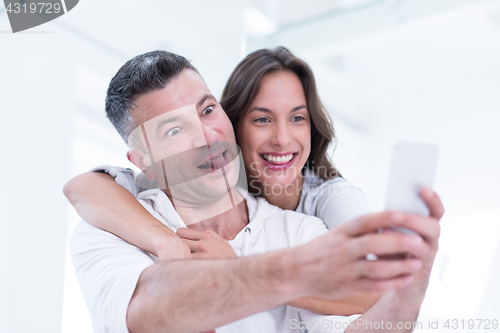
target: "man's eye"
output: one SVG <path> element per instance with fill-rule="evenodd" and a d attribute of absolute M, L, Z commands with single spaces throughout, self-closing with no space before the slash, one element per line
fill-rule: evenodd
<path fill-rule="evenodd" d="M 165 134 L 168 136 L 174 136 L 178 134 L 179 132 L 180 134 L 181 129 L 177 127 L 174 128 L 170 130 Z"/>
<path fill-rule="evenodd" d="M 207 115 L 212 113 L 213 111 L 213 106 L 209 106 L 203 110 L 202 115 Z"/>
<path fill-rule="evenodd" d="M 254 122 L 258 122 L 262 123 L 270 121 L 268 118 L 264 117 L 262 117 L 255 119 Z"/>
<path fill-rule="evenodd" d="M 294 116 L 292 119 L 292 121 L 296 122 L 300 121 L 305 120 L 305 117 L 301 116 Z"/>

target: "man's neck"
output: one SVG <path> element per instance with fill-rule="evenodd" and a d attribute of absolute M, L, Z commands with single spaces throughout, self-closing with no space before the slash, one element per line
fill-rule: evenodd
<path fill-rule="evenodd" d="M 190 204 L 180 203 L 173 199 L 167 195 L 174 206 L 177 212 L 186 224 L 188 228 L 201 231 L 207 229 L 211 229 L 226 240 L 232 240 L 249 222 L 248 208 L 246 202 L 241 194 L 233 188 L 228 193 L 218 200 L 214 202 L 194 205 Z"/>
<path fill-rule="evenodd" d="M 210 229 L 217 233 L 220 236 L 227 240 L 232 240 L 249 222 L 249 217 L 247 205 L 245 200 L 242 200 L 237 206 L 217 216 L 194 224 L 188 225 L 188 228 L 201 231 L 206 229 Z"/>

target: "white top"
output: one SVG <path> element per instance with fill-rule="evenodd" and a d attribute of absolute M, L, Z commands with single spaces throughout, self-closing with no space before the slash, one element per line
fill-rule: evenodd
<path fill-rule="evenodd" d="M 127 308 L 141 273 L 145 268 L 156 263 L 157 258 L 122 240 L 114 235 L 81 221 L 74 230 L 71 241 L 71 254 L 77 277 L 92 319 L 94 333 L 127 332 L 126 319 Z M 254 198 L 248 194 L 246 198 L 250 222 L 230 243 L 238 256 L 257 254 L 291 247 L 306 243 L 314 238 L 327 232 L 325 225 L 315 217 L 284 210 L 270 204 L 263 198 Z M 354 320 L 357 316 L 346 317 L 317 315 L 305 310 L 283 305 L 248 317 L 217 329 L 218 333 L 239 332 L 301 332 L 300 322 L 319 323 L 308 332 L 319 332 L 326 327 L 328 332 L 343 332 L 342 324 Z M 142 205 L 159 220 L 174 231 L 186 226 L 174 209 L 169 199 L 161 190 L 154 189 L 139 193 L 138 198 Z M 340 330 L 329 330 L 333 327 Z"/>
<path fill-rule="evenodd" d="M 358 188 L 344 179 L 340 177 L 329 180 L 323 180 L 310 170 L 304 167 L 304 179 L 302 191 L 298 206 L 295 211 L 301 213 L 318 217 L 325 223 L 329 230 L 341 224 L 354 219 L 360 216 L 371 213 L 371 211 L 364 193 Z"/>

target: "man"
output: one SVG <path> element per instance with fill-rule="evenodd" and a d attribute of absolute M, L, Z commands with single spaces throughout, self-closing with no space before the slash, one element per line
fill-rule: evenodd
<path fill-rule="evenodd" d="M 72 257 L 82 290 L 97 331 L 116 332 L 197 332 L 218 328 L 218 332 L 264 332 L 291 331 L 299 321 L 321 321 L 325 319 L 344 324 L 345 318 L 317 316 L 307 311 L 282 305 L 303 297 L 340 298 L 361 292 L 386 291 L 380 300 L 362 316 L 347 331 L 368 332 L 370 327 L 361 323 L 390 323 L 395 332 L 409 332 L 403 327 L 397 327 L 397 322 L 414 322 L 424 296 L 437 246 L 439 227 L 437 223 L 443 212 L 439 198 L 429 191 L 423 196 L 431 212 L 431 219 L 392 212 L 367 215 L 329 232 L 317 218 L 281 210 L 234 189 L 239 167 L 231 124 L 197 72 L 183 57 L 165 52 L 152 52 L 137 57 L 126 63 L 111 81 L 107 99 L 107 111 L 115 126 L 130 145 L 129 159 L 160 185 L 163 190 L 150 190 L 141 194 L 143 205 L 161 221 L 175 231 L 181 227 L 196 225 L 211 229 L 229 240 L 240 258 L 213 260 L 175 260 L 156 263 L 153 257 L 116 237 L 82 222 L 76 227 L 72 240 Z M 396 233 L 376 234 L 378 228 L 387 228 L 393 225 L 403 226 L 419 233 L 422 237 Z M 380 256 L 402 253 L 409 254 L 405 258 L 369 261 L 365 259 L 370 252 Z M 314 326 L 310 331 L 333 331 L 337 326 L 321 327 Z M 247 241 L 253 236 L 251 250 Z M 175 139 L 180 133 L 189 134 Z"/>

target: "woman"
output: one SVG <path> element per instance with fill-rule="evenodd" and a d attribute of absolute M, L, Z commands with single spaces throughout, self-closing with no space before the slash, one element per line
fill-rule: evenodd
<path fill-rule="evenodd" d="M 228 80 L 220 103 L 232 122 L 238 143 L 241 149 L 247 174 L 249 191 L 254 195 L 263 197 L 276 206 L 319 217 L 330 228 L 369 212 L 365 197 L 360 191 L 340 177 L 327 156 L 327 148 L 334 139 L 333 126 L 319 99 L 312 72 L 306 63 L 296 57 L 282 46 L 272 50 L 263 49 L 251 53 L 238 65 Z M 154 218 L 123 188 L 106 174 L 90 173 L 75 177 L 65 186 L 65 194 L 81 216 L 89 223 L 115 234 L 127 241 L 157 256 L 159 260 L 189 257 L 200 258 L 228 257 L 236 255 L 227 241 L 210 231 L 200 231 L 189 229 L 179 229 L 177 235 Z M 304 299 L 293 305 L 328 314 L 347 315 L 363 312 L 377 299 L 377 295 L 365 295 L 340 301 L 324 311 L 321 301 Z M 128 171 L 121 169 L 106 171 L 116 177 L 117 182 L 131 186 L 131 193 L 137 193 L 138 189 Z M 172 254 L 174 246 L 183 238 L 185 252 Z"/>

